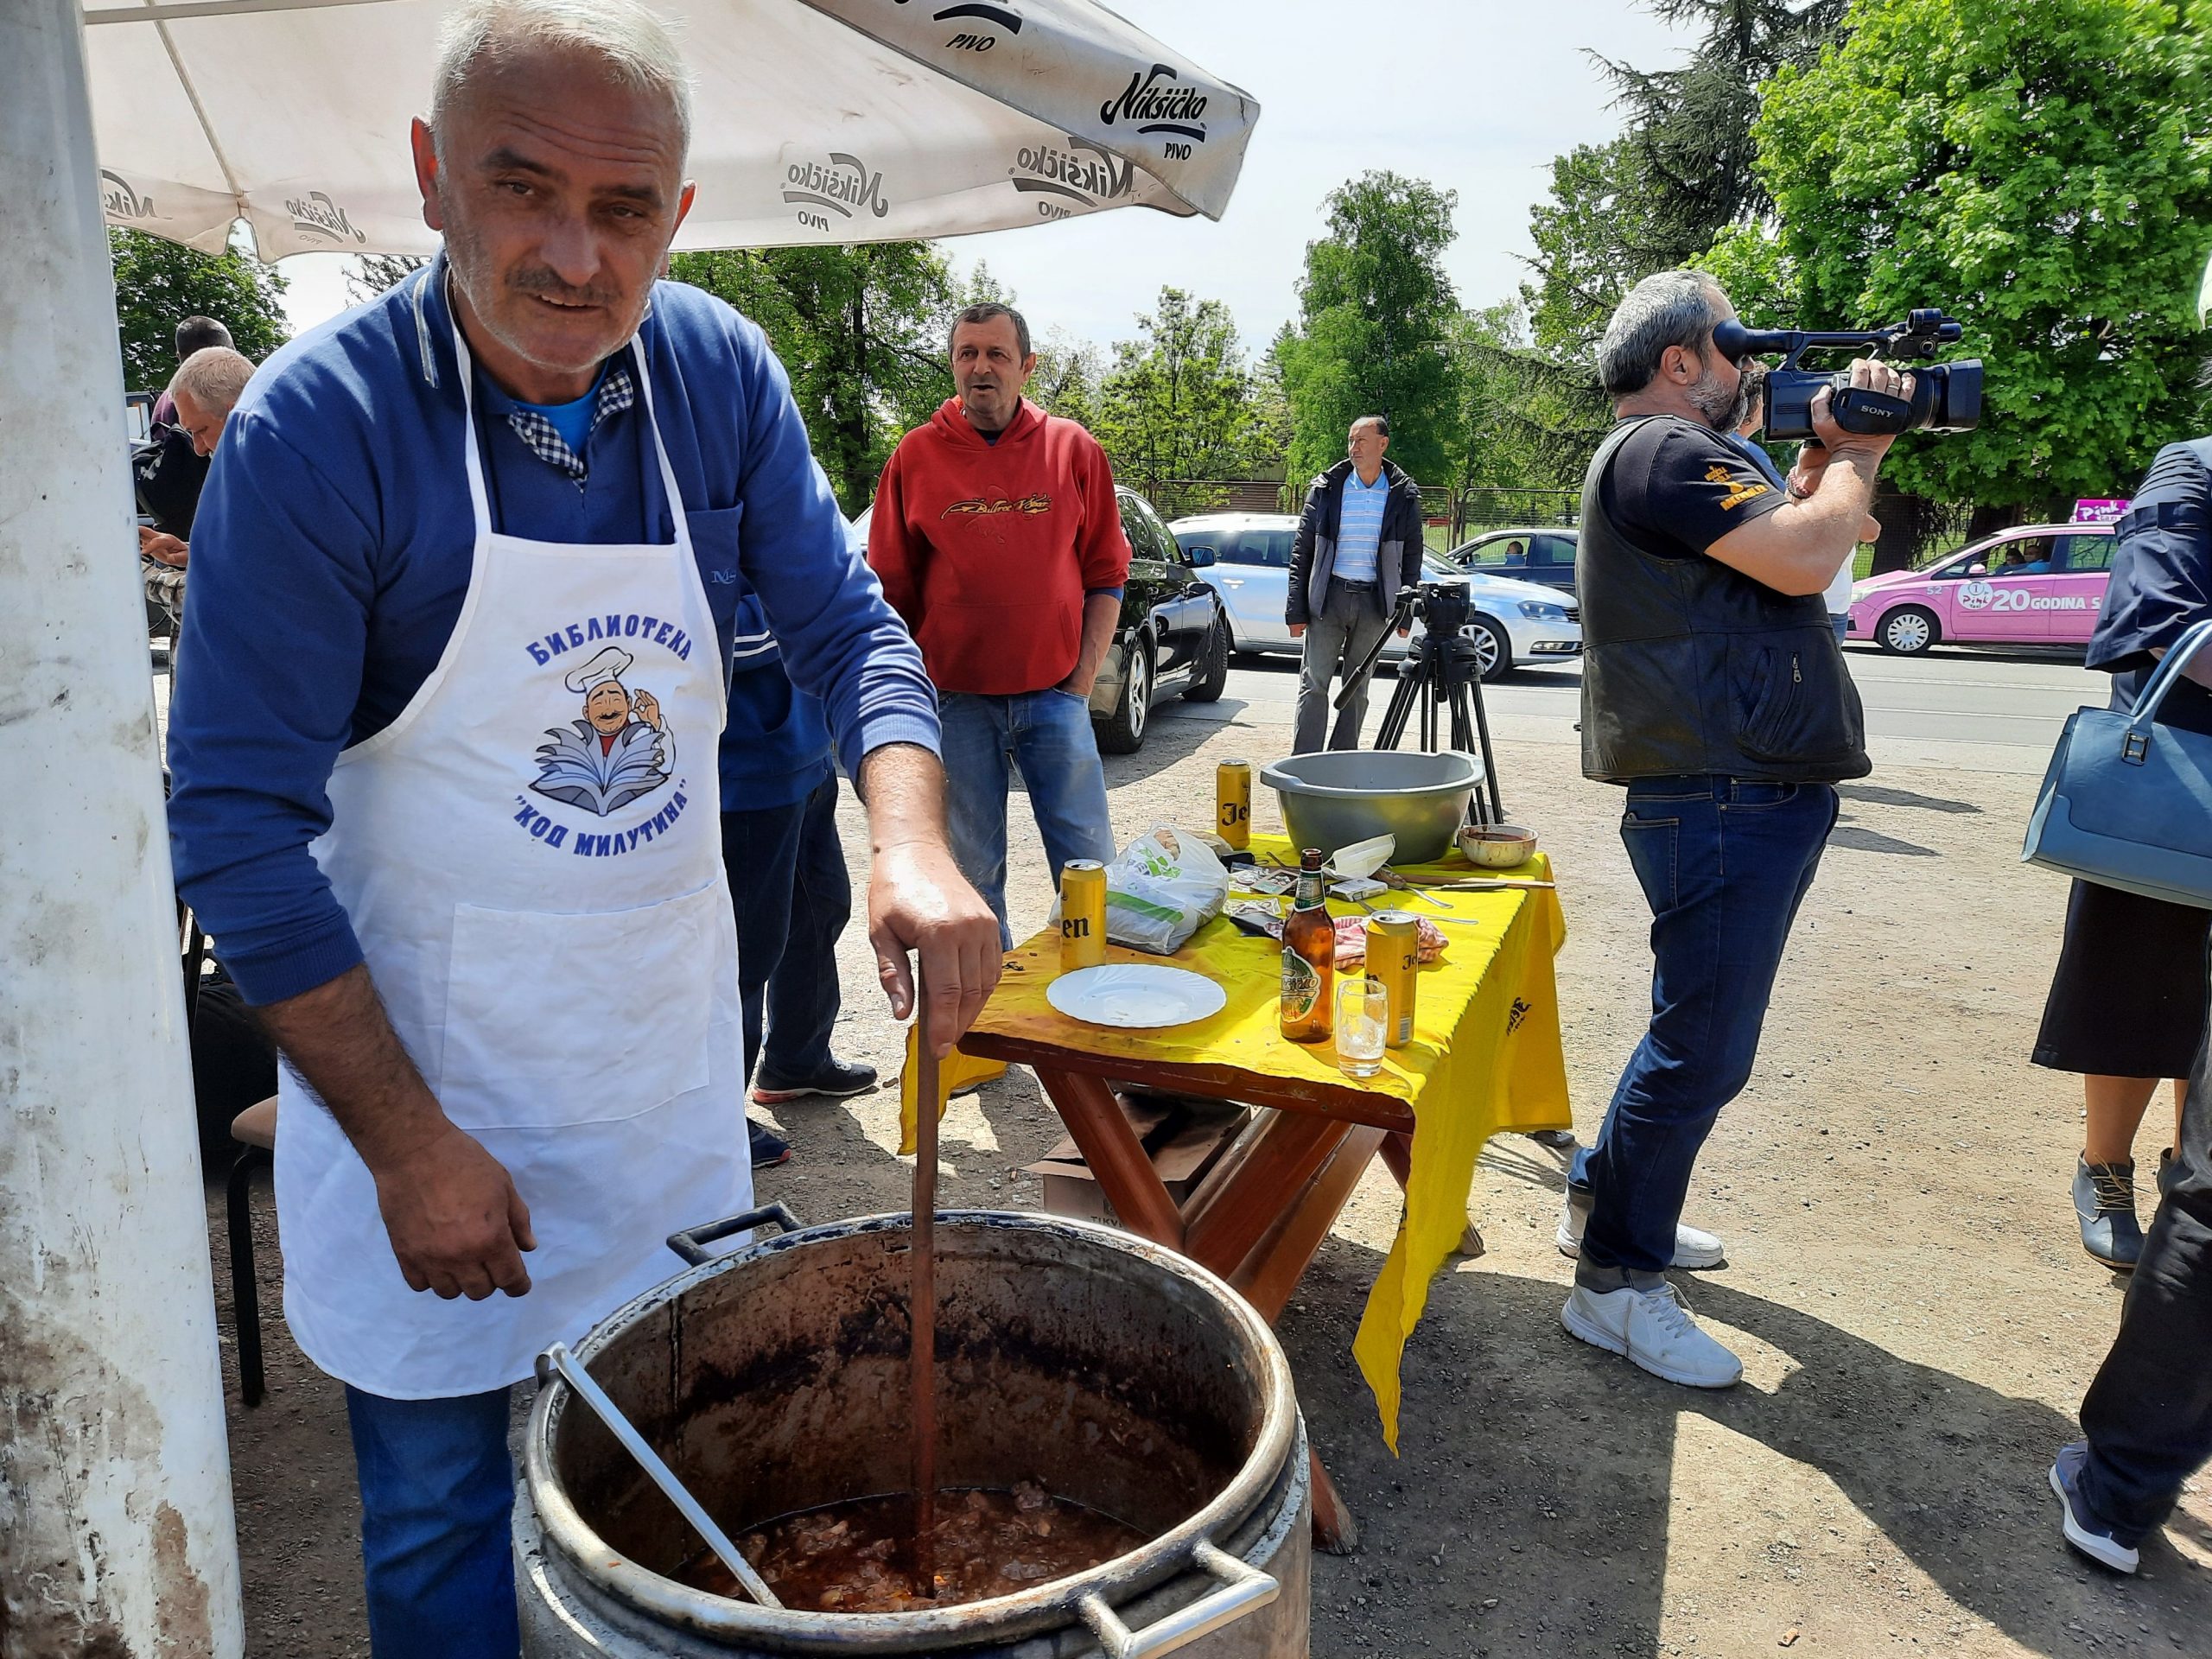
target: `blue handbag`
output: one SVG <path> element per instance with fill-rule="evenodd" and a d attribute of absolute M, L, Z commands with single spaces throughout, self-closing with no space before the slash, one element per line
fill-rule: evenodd
<path fill-rule="evenodd" d="M 2153 723 L 2158 709 L 2190 661 L 2212 637 L 2212 620 L 2194 624 L 2160 662 L 2129 714 L 2085 707 L 2069 717 L 2050 762 L 2027 829 L 2022 859 L 2085 880 L 2185 906 L 2212 909 L 2212 736 Z"/>

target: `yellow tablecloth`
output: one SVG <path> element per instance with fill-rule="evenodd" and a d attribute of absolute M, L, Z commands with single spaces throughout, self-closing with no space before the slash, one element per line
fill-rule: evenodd
<path fill-rule="evenodd" d="M 1553 890 L 1435 893 L 1446 908 L 1395 894 L 1388 901 L 1441 922 L 1448 945 L 1441 959 L 1420 969 L 1414 1040 L 1387 1052 L 1383 1072 L 1357 1085 L 1408 1102 L 1415 1119 L 1410 1182 L 1401 1229 L 1369 1299 L 1353 1351 L 1376 1397 L 1386 1440 L 1396 1451 L 1402 1350 L 1425 1307 L 1433 1278 L 1460 1240 L 1476 1160 L 1488 1136 L 1499 1131 L 1571 1127 L 1552 958 L 1567 936 L 1562 910 Z M 1090 1026 L 1062 1016 L 1047 1003 L 1045 988 L 1058 970 L 1058 932 L 1040 933 L 1015 950 L 975 1030 L 1002 1037 L 1049 1042 L 1090 1055 L 1232 1070 L 1269 1079 L 1308 1079 L 1352 1086 L 1338 1070 L 1332 1045 L 1297 1045 L 1281 1039 L 1278 1023 L 1280 946 L 1217 918 L 1170 959 L 1113 948 L 1109 961 L 1168 962 L 1211 977 L 1228 990 L 1228 1005 L 1211 1019 L 1165 1030 L 1128 1032 Z M 1002 1069 L 998 1063 L 957 1052 L 940 1067 L 940 1084 L 948 1095 L 969 1079 Z M 912 1152 L 916 1103 L 912 1035 L 902 1082 L 902 1151 Z M 1457 859 L 1413 873 L 1465 878 L 1484 874 Z M 1288 861 L 1287 842 L 1255 835 L 1252 850 Z M 1550 861 L 1541 854 L 1512 874 L 1548 880 Z M 1357 906 L 1331 899 L 1332 913 L 1362 915 Z"/>

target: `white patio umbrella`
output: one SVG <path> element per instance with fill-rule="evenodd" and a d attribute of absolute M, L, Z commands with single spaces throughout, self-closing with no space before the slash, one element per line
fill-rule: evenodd
<path fill-rule="evenodd" d="M 679 248 L 755 247 L 936 237 L 1033 225 L 1129 205 L 1218 219 L 1227 204 L 1258 109 L 1254 100 L 1090 0 L 647 0 L 677 25 L 695 85 L 695 127 L 689 170 L 699 190 Z M 409 121 L 426 111 L 437 26 L 451 0 L 89 0 L 86 45 L 106 219 L 215 252 L 243 218 L 264 260 L 308 251 L 430 252 L 409 157 Z"/>

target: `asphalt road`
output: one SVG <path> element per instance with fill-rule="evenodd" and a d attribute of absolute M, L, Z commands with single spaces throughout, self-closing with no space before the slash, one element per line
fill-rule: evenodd
<path fill-rule="evenodd" d="M 1986 772 L 2041 776 L 2064 720 L 2078 707 L 2107 702 L 2109 680 L 2067 656 L 1940 647 L 1924 658 L 1891 657 L 1871 645 L 1853 645 L 1847 649 L 1847 659 L 1866 706 L 1872 753 L 1878 766 L 1929 766 Z M 1576 741 L 1580 674 L 1573 664 L 1523 670 L 1484 690 L 1495 739 L 1573 746 Z M 1224 697 L 1217 705 L 1166 702 L 1154 711 L 1155 721 L 1229 720 L 1244 705 L 1289 705 L 1296 701 L 1297 664 L 1286 657 L 1235 664 Z M 1385 670 L 1370 695 L 1367 730 L 1371 740 L 1395 684 Z"/>

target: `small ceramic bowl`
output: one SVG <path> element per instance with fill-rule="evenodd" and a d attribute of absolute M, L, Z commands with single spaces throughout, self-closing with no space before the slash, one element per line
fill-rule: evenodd
<path fill-rule="evenodd" d="M 1458 832 L 1458 843 L 1467 858 L 1478 867 L 1491 869 L 1508 869 L 1525 862 L 1536 850 L 1535 833 L 1520 826 L 1495 824 L 1487 826 L 1466 825 Z"/>

